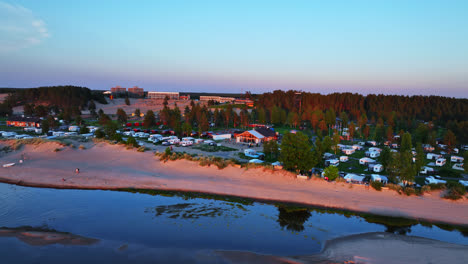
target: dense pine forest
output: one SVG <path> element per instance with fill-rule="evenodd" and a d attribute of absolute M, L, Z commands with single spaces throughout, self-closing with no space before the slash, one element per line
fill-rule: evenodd
<path fill-rule="evenodd" d="M 89 88 L 73 86 L 53 86 L 49 87 L 45 87 L 21 89 L 4 88 L 0 89 L 0 93 L 8 93 L 9 95 L 1 105 L 0 103 L 0 115 L 12 114 L 12 107 L 23 105 L 27 106 L 36 105 L 44 105 L 56 112 L 65 110 L 71 108 L 75 108 L 82 109 L 87 108 L 90 102 L 94 101 L 106 104 L 107 102 L 102 93 L 103 92 L 90 90 Z"/>
<path fill-rule="evenodd" d="M 381 132 L 383 138 L 387 133 L 387 129 L 391 129 L 393 133 L 397 133 L 401 130 L 406 131 L 429 130 L 433 127 L 441 127 L 452 131 L 460 143 L 468 143 L 468 99 L 460 99 L 437 96 L 414 96 L 380 95 L 371 94 L 366 96 L 352 93 L 335 93 L 326 95 L 291 91 L 277 91 L 266 93 L 257 96 L 256 105 L 256 110 L 259 114 L 259 121 L 276 124 L 289 124 L 295 126 L 306 125 L 318 130 L 327 130 L 329 126 L 335 124 L 335 117 L 339 118 L 344 123 L 352 122 L 352 126 L 360 127 L 365 133 L 367 124 L 374 125 L 386 130 Z M 427 135 L 420 141 L 427 141 Z"/>

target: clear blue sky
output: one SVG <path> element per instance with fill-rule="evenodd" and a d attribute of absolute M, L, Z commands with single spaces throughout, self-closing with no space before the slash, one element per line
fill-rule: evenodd
<path fill-rule="evenodd" d="M 332 0 L 277 1 L 273 0 L 197 1 L 162 0 L 144 1 L 104 1 L 0 0 L 0 87 L 28 87 L 65 84 L 81 85 L 94 89 L 108 89 L 116 84 L 125 87 L 137 85 L 147 90 L 182 91 L 262 92 L 277 89 L 294 89 L 324 93 L 348 91 L 363 93 L 406 94 L 432 94 L 468 98 L 468 1 L 442 0 L 370 0 L 366 1 Z"/>

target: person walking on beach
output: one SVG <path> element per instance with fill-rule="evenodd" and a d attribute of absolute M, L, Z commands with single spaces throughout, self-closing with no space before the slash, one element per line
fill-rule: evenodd
<path fill-rule="evenodd" d="M 75 174 L 79 174 L 80 171 L 79 168 L 76 168 L 75 172 L 77 173 Z"/>

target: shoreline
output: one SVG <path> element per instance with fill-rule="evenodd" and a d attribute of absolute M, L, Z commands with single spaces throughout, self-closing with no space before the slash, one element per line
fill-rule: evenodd
<path fill-rule="evenodd" d="M 283 171 L 269 171 L 261 168 L 249 169 L 238 168 L 230 166 L 221 170 L 213 167 L 203 167 L 192 161 L 182 160 L 162 162 L 150 152 L 143 153 L 132 150 L 126 150 L 123 146 L 100 143 L 91 146 L 84 151 L 61 146 L 63 150 L 54 152 L 58 144 L 49 142 L 37 145 L 25 145 L 21 150 L 12 152 L 0 157 L 1 163 L 14 162 L 24 151 L 31 157 L 21 165 L 8 168 L 0 168 L 0 182 L 30 187 L 64 189 L 101 190 L 121 191 L 125 189 L 205 194 L 243 199 L 269 203 L 281 203 L 301 206 L 354 212 L 358 213 L 412 219 L 431 223 L 450 224 L 462 226 L 468 226 L 468 203 L 466 199 L 459 201 L 450 201 L 440 198 L 440 192 L 434 192 L 419 197 L 402 195 L 390 190 L 376 191 L 370 188 L 366 189 L 362 186 L 339 183 L 330 183 L 318 180 L 303 181 L 295 178 L 291 173 Z M 80 167 L 80 174 L 73 173 L 76 167 Z"/>
<path fill-rule="evenodd" d="M 257 198 L 245 196 L 236 196 L 227 194 L 206 192 L 178 189 L 147 189 L 125 188 L 109 188 L 91 187 L 69 186 L 63 186 L 18 182 L 14 182 L 11 180 L 0 177 L 0 183 L 8 184 L 25 187 L 54 189 L 61 190 L 86 190 L 90 191 L 94 190 L 136 193 L 155 196 L 161 195 L 164 196 L 167 194 L 179 197 L 189 196 L 192 199 L 210 199 L 228 201 L 240 203 L 247 202 L 253 202 L 263 203 L 271 205 L 278 205 L 296 207 L 314 210 L 321 210 L 337 212 L 344 215 L 348 213 L 361 217 L 369 216 L 380 217 L 386 217 L 403 220 L 414 221 L 425 223 L 432 225 L 446 225 L 456 228 L 468 228 L 468 224 L 450 223 L 451 222 L 436 221 L 420 218 L 415 218 L 400 216 L 377 214 L 364 211 L 359 211 L 338 207 L 323 206 L 318 204 L 304 203 L 299 202 Z"/>

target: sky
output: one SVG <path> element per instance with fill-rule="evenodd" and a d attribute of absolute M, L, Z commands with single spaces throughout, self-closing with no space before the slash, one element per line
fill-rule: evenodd
<path fill-rule="evenodd" d="M 106 89 L 118 85 L 125 87 L 139 86 L 151 91 L 217 92 L 236 93 L 249 91 L 259 93 L 280 89 L 290 89 L 322 93 L 345 92 L 368 94 L 438 95 L 468 98 L 468 0 L 303 0 L 281 1 L 277 0 L 193 1 L 171 0 L 107 1 L 0 0 L 0 87 L 32 87 L 70 84 L 88 87 L 92 89 Z"/>

